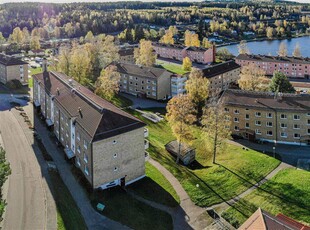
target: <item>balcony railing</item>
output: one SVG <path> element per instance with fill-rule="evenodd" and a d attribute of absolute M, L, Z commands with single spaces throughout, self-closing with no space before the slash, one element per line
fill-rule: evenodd
<path fill-rule="evenodd" d="M 149 132 L 147 128 L 144 128 L 144 138 L 147 138 L 149 136 Z"/>
<path fill-rule="evenodd" d="M 144 144 L 145 150 L 149 148 L 149 141 L 145 139 L 144 142 Z"/>

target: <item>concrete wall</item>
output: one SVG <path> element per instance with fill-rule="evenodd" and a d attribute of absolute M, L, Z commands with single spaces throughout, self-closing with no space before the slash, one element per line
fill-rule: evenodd
<path fill-rule="evenodd" d="M 14 80 L 18 80 L 23 84 L 28 83 L 28 64 L 21 65 L 17 65 L 7 66 L 0 64 L 0 82 L 4 84 L 5 84 L 9 81 Z"/>
<path fill-rule="evenodd" d="M 144 142 L 144 128 L 140 128 L 126 133 L 93 143 L 93 188 L 101 187 L 100 186 L 122 178 L 126 176 L 126 183 L 141 177 L 145 174 L 145 165 Z"/>

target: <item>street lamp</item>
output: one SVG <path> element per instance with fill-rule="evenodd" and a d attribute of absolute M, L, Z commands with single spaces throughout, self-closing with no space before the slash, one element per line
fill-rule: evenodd
<path fill-rule="evenodd" d="M 273 156 L 275 159 L 275 154 L 276 148 L 274 145 L 273 150 Z"/>

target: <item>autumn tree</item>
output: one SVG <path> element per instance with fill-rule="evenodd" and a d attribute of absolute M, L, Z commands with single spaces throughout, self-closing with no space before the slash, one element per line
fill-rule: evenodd
<path fill-rule="evenodd" d="M 294 50 L 292 55 L 294 56 L 292 57 L 301 57 L 301 54 L 300 47 L 299 43 L 296 43 Z"/>
<path fill-rule="evenodd" d="M 202 108 L 205 104 L 207 97 L 208 99 L 209 93 L 209 85 L 210 83 L 208 79 L 203 76 L 203 72 L 201 70 L 194 68 L 193 67 L 190 73 L 189 78 L 186 83 L 185 87 L 187 91 L 188 96 L 193 102 L 197 110 L 197 117 L 201 116 L 202 112 Z"/>
<path fill-rule="evenodd" d="M 198 34 L 193 33 L 188 30 L 186 30 L 184 36 L 184 42 L 185 46 L 191 46 L 200 47 L 200 42 Z"/>
<path fill-rule="evenodd" d="M 281 42 L 279 48 L 278 55 L 281 57 L 286 57 L 287 55 L 287 47 L 285 43 L 283 42 Z"/>
<path fill-rule="evenodd" d="M 144 66 L 150 67 L 154 65 L 156 60 L 156 55 L 153 50 L 152 42 L 144 39 L 140 40 L 140 46 L 134 50 L 134 56 L 136 63 Z"/>
<path fill-rule="evenodd" d="M 3 35 L 1 31 L 0 33 L 0 45 L 6 42 L 6 40 Z"/>
<path fill-rule="evenodd" d="M 218 104 L 215 104 L 210 106 L 204 110 L 201 122 L 203 126 L 202 130 L 203 130 L 202 134 L 204 135 L 204 140 L 206 140 L 206 146 L 211 145 L 211 146 L 213 150 L 213 163 L 217 162 L 216 161 L 216 155 L 219 148 L 224 148 L 226 144 L 226 139 L 229 139 L 231 135 L 230 128 L 231 123 L 229 115 L 221 108 L 220 108 Z"/>
<path fill-rule="evenodd" d="M 273 76 L 269 86 L 270 90 L 270 91 L 275 92 L 290 93 L 294 93 L 295 91 L 294 87 L 292 85 L 286 75 L 280 72 L 276 71 Z"/>
<path fill-rule="evenodd" d="M 212 42 L 210 42 L 205 36 L 202 41 L 202 47 L 207 48 L 211 48 L 213 46 Z"/>
<path fill-rule="evenodd" d="M 115 45 L 115 41 L 114 36 L 108 35 L 107 36 L 103 35 L 104 36 L 98 36 L 97 39 L 98 39 L 97 42 L 94 43 L 95 46 L 99 46 L 99 57 L 100 68 L 104 69 L 105 68 L 111 63 L 115 61 L 118 61 L 120 57 L 119 56 L 119 52 L 118 54 L 119 48 Z"/>
<path fill-rule="evenodd" d="M 18 43 L 16 44 L 21 45 L 23 41 L 23 33 L 19 27 L 18 27 L 14 28 L 14 29 L 12 33 L 9 37 L 9 42 L 12 43 Z"/>
<path fill-rule="evenodd" d="M 266 35 L 269 39 L 273 37 L 274 35 L 274 29 L 271 27 L 267 27 L 266 31 Z"/>
<path fill-rule="evenodd" d="M 195 117 L 194 113 L 195 113 L 194 105 L 191 99 L 186 95 L 179 95 L 177 96 L 172 98 L 168 103 L 166 109 L 167 111 L 166 118 L 170 126 L 172 131 L 178 142 L 179 146 L 176 162 L 177 163 L 179 163 L 181 147 L 181 143 L 183 142 L 187 142 L 193 138 L 193 137 L 190 126 L 192 124 L 195 122 Z"/>
<path fill-rule="evenodd" d="M 70 57 L 71 59 L 70 49 L 68 47 L 64 46 L 60 48 L 58 57 L 58 61 L 56 69 L 66 74 L 67 75 L 69 75 L 70 67 Z"/>
<path fill-rule="evenodd" d="M 222 48 L 216 52 L 216 56 L 222 61 L 226 61 L 232 59 L 234 58 L 232 57 L 234 57 L 232 53 L 231 54 L 227 48 Z"/>
<path fill-rule="evenodd" d="M 33 50 L 40 49 L 41 45 L 40 47 L 40 38 L 37 36 L 33 36 L 35 37 L 31 37 L 30 42 L 30 49 L 35 49 Z"/>
<path fill-rule="evenodd" d="M 238 46 L 239 55 L 240 54 L 250 54 L 250 52 L 247 46 L 247 42 L 244 40 L 242 40 Z"/>
<path fill-rule="evenodd" d="M 94 35 L 93 35 L 92 31 L 88 31 L 88 33 L 86 35 L 84 40 L 87 42 L 90 42 L 94 39 Z"/>
<path fill-rule="evenodd" d="M 160 43 L 169 44 L 174 44 L 173 32 L 170 30 L 166 30 L 165 35 L 160 39 Z"/>
<path fill-rule="evenodd" d="M 192 63 L 189 57 L 185 57 L 183 60 L 183 62 L 182 67 L 184 71 L 190 71 L 192 67 Z"/>
<path fill-rule="evenodd" d="M 86 50 L 81 47 L 74 47 L 71 52 L 70 55 L 70 72 L 69 70 L 70 76 L 71 76 L 78 82 L 84 85 L 85 85 L 90 82 L 90 78 L 89 74 L 91 69 L 91 61 L 89 56 Z"/>
<path fill-rule="evenodd" d="M 104 71 L 103 69 L 100 76 L 97 80 L 95 84 L 96 88 L 95 93 L 108 100 L 111 100 L 119 91 L 119 86 L 120 76 L 119 72 L 117 72 L 116 66 L 110 65 Z"/>
<path fill-rule="evenodd" d="M 260 68 L 259 68 L 254 64 L 250 64 L 241 68 L 240 78 L 238 81 L 239 86 L 242 90 L 257 91 L 267 91 L 268 89 L 270 80 L 264 75 L 266 75 L 264 70 Z"/>

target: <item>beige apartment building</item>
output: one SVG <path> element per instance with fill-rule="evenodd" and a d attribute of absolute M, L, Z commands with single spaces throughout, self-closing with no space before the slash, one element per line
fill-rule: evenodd
<path fill-rule="evenodd" d="M 132 47 L 128 48 L 121 48 L 118 53 L 120 57 L 119 62 L 124 63 L 128 63 L 135 64 L 134 55 L 134 48 L 130 48 Z"/>
<path fill-rule="evenodd" d="M 59 141 L 64 148 L 65 156 L 69 159 L 74 159 L 75 164 L 81 171 L 94 189 L 99 188 L 103 189 L 119 185 L 124 186 L 132 183 L 144 177 L 145 175 L 145 148 L 145 124 L 133 116 L 125 112 L 103 99 L 99 97 L 64 74 L 56 72 L 52 72 L 44 71 L 43 73 L 34 75 L 34 84 L 33 91 L 34 105 L 41 113 L 46 120 L 46 124 L 51 128 Z M 46 64 L 43 64 L 43 69 L 46 69 Z"/>
<path fill-rule="evenodd" d="M 115 63 L 110 65 L 115 65 L 117 69 L 121 76 L 120 85 L 120 91 L 123 92 L 140 97 L 144 97 L 156 100 L 168 100 L 171 96 L 171 77 L 172 73 L 162 68 L 149 67 L 138 65 L 126 63 Z"/>
<path fill-rule="evenodd" d="M 237 83 L 239 78 L 240 78 L 240 73 L 241 69 L 240 66 L 233 61 L 227 61 L 229 62 L 222 63 L 208 67 L 208 68 L 201 70 L 203 71 L 204 77 L 208 78 L 210 82 L 210 96 L 214 96 L 218 94 L 222 91 L 228 89 L 232 83 Z"/>
<path fill-rule="evenodd" d="M 4 84 L 12 80 L 18 80 L 24 85 L 28 84 L 28 63 L 25 62 L 21 60 L 8 55 L 2 54 L 0 54 L 0 82 Z"/>
<path fill-rule="evenodd" d="M 231 127 L 226 127 L 231 129 L 232 133 L 243 137 L 250 140 L 258 140 L 276 143 L 306 145 L 310 145 L 310 95 L 284 94 L 280 94 L 276 95 L 271 93 L 234 90 L 226 90 L 220 98 L 220 103 L 225 111 L 230 115 L 231 123 Z"/>

